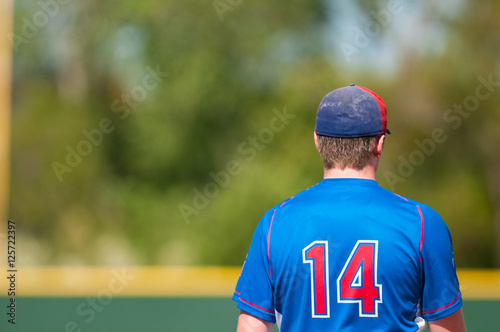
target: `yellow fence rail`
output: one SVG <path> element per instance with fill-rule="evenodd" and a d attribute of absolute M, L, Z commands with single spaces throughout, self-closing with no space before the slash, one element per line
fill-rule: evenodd
<path fill-rule="evenodd" d="M 11 281 L 15 281 L 16 289 L 16 296 L 43 297 L 75 297 L 98 296 L 145 297 L 231 297 L 240 271 L 240 267 L 131 267 L 21 267 L 14 274 L 15 279 L 8 279 L 9 275 L 0 279 L 0 287 L 5 297 Z M 458 274 L 464 299 L 468 300 L 479 299 L 500 299 L 500 270 L 459 269 Z"/>

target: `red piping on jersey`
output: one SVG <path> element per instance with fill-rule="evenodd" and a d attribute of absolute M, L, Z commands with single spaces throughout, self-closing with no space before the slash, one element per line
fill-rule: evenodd
<path fill-rule="evenodd" d="M 268 232 L 267 247 L 268 260 L 269 264 L 269 270 L 270 276 L 272 279 L 271 265 L 270 260 L 269 247 L 270 239 L 271 229 L 272 225 L 276 210 L 274 210 L 272 218 L 270 224 Z"/>
<path fill-rule="evenodd" d="M 281 207 L 283 207 L 287 202 L 295 197 L 296 196 L 293 196 L 291 197 L 287 200 L 286 200 L 283 202 L 282 203 L 280 206 Z"/>
<path fill-rule="evenodd" d="M 274 312 L 263 308 L 254 304 L 251 303 L 245 300 L 240 297 L 238 298 L 245 303 L 257 308 L 273 314 L 274 314 Z"/>
<path fill-rule="evenodd" d="M 457 302 L 460 297 L 461 293 L 462 292 L 459 292 L 457 298 L 452 302 L 446 305 L 441 307 L 434 310 L 424 312 L 421 314 L 426 314 L 435 312 L 443 309 L 452 305 Z"/>
<path fill-rule="evenodd" d="M 408 202 L 409 200 L 406 198 L 398 194 L 394 193 L 396 195 Z"/>
<path fill-rule="evenodd" d="M 421 236 L 419 248 L 419 253 L 421 250 L 423 245 L 424 229 L 424 219 L 420 208 L 417 204 L 417 208 L 421 218 Z"/>
<path fill-rule="evenodd" d="M 235 290 L 235 293 L 239 295 L 242 294 L 240 292 Z"/>

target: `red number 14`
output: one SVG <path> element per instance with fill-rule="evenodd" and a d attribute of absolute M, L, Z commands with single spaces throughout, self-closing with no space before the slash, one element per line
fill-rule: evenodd
<path fill-rule="evenodd" d="M 378 317 L 378 304 L 382 302 L 382 285 L 377 283 L 377 273 L 378 241 L 366 240 L 361 240 L 356 243 L 337 280 L 337 303 L 359 303 L 359 317 Z M 328 241 L 314 241 L 302 250 L 303 254 L 303 263 L 310 264 L 311 274 L 311 292 L 312 318 L 326 318 L 330 317 L 328 253 Z"/>

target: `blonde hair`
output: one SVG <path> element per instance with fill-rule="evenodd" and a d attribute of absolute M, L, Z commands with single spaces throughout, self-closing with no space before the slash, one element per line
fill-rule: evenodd
<path fill-rule="evenodd" d="M 372 136 L 347 138 L 333 137 L 318 135 L 318 150 L 323 160 L 325 169 L 330 169 L 337 168 L 343 170 L 346 168 L 361 170 L 368 162 L 378 141 L 380 135 Z"/>

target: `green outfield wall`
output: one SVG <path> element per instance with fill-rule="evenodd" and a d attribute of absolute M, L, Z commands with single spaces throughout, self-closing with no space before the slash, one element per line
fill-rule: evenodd
<path fill-rule="evenodd" d="M 238 312 L 234 302 L 226 298 L 115 298 L 106 305 L 102 305 L 97 302 L 92 306 L 87 298 L 39 298 L 23 297 L 18 299 L 15 325 L 7 322 L 8 315 L 2 314 L 1 331 L 45 332 L 68 331 L 75 332 L 79 331 L 100 332 L 149 332 L 158 331 L 181 332 L 216 332 L 235 331 Z M 467 326 L 469 332 L 500 332 L 500 301 L 486 300 L 466 300 L 463 307 Z M 1 298 L 2 303 L 6 303 L 7 298 Z M 3 311 L 8 308 L 2 305 Z"/>

